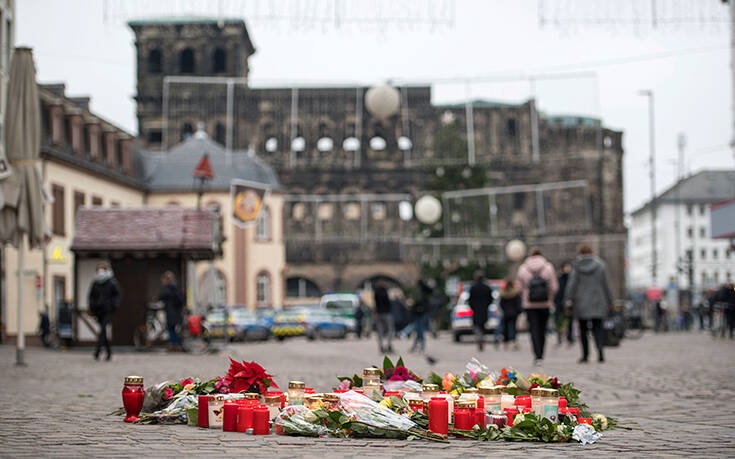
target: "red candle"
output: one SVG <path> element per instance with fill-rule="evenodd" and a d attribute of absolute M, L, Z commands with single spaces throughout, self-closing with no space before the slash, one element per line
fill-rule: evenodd
<path fill-rule="evenodd" d="M 474 424 L 478 424 L 484 428 L 486 424 L 485 423 L 485 417 L 484 398 L 481 394 L 476 401 L 475 417 Z"/>
<path fill-rule="evenodd" d="M 140 419 L 138 416 L 142 408 L 145 395 L 143 384 L 143 377 L 135 376 L 127 376 L 124 381 L 124 386 L 122 390 L 122 394 L 123 404 L 127 415 L 124 420 L 126 422 L 134 422 Z"/>
<path fill-rule="evenodd" d="M 507 425 L 509 426 L 513 426 L 514 416 L 518 414 L 518 410 L 515 408 L 507 408 L 505 409 L 507 416 Z"/>
<path fill-rule="evenodd" d="M 578 423 L 581 424 L 587 424 L 591 425 L 592 423 L 592 419 L 590 418 L 580 418 L 582 417 L 578 418 Z"/>
<path fill-rule="evenodd" d="M 306 387 L 304 393 L 307 394 L 314 394 L 314 388 L 308 387 Z"/>
<path fill-rule="evenodd" d="M 558 407 L 561 409 L 562 408 L 567 408 L 567 401 L 565 397 L 559 397 L 558 403 Z"/>
<path fill-rule="evenodd" d="M 472 428 L 473 414 L 469 408 L 459 407 L 454 410 L 454 428 L 462 430 L 471 430 Z"/>
<path fill-rule="evenodd" d="M 349 391 L 350 390 L 344 389 L 336 389 L 338 390 L 334 390 L 333 393 L 337 393 L 337 394 L 341 393 L 345 393 Z"/>
<path fill-rule="evenodd" d="M 499 429 L 501 429 L 506 426 L 508 419 L 506 416 L 500 415 L 491 414 L 490 418 L 492 423 L 496 425 Z"/>
<path fill-rule="evenodd" d="M 240 405 L 233 401 L 226 401 L 224 405 L 223 420 L 223 431 L 236 431 L 237 417 L 237 410 Z"/>
<path fill-rule="evenodd" d="M 198 395 L 198 427 L 209 428 L 208 401 L 208 395 Z"/>
<path fill-rule="evenodd" d="M 253 411 L 253 435 L 268 435 L 270 430 L 269 417 L 269 412 L 268 408 L 264 405 L 260 405 L 255 407 Z"/>
<path fill-rule="evenodd" d="M 579 408 L 575 407 L 571 407 L 567 408 L 567 414 L 572 414 L 577 417 L 581 416 L 580 415 Z"/>
<path fill-rule="evenodd" d="M 520 407 L 527 407 L 531 408 L 532 406 L 532 401 L 531 396 L 527 396 L 525 395 L 523 396 L 518 396 L 515 398 L 514 405 Z"/>
<path fill-rule="evenodd" d="M 384 395 L 386 398 L 392 396 L 400 397 L 400 393 L 397 391 L 386 391 Z"/>
<path fill-rule="evenodd" d="M 429 419 L 429 430 L 437 434 L 446 435 L 448 434 L 449 411 L 449 406 L 447 400 L 442 397 L 432 397 L 429 403 L 429 411 L 428 415 Z"/>
<path fill-rule="evenodd" d="M 249 405 L 242 405 L 238 406 L 237 413 L 237 432 L 245 432 L 249 429 L 253 429 L 253 424 L 254 406 L 247 404 Z"/>

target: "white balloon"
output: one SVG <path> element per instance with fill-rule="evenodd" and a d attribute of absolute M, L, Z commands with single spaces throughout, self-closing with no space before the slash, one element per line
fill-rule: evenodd
<path fill-rule="evenodd" d="M 360 142 L 357 138 L 353 137 L 349 137 L 344 140 L 343 145 L 343 149 L 346 151 L 357 151 L 360 147 Z"/>
<path fill-rule="evenodd" d="M 275 152 L 277 151 L 278 147 L 278 142 L 276 138 L 274 137 L 270 137 L 272 138 L 267 139 L 265 143 L 265 150 L 270 153 Z"/>
<path fill-rule="evenodd" d="M 376 136 L 376 137 L 371 138 L 369 144 L 371 149 L 377 151 L 381 151 L 385 149 L 387 144 L 386 143 L 385 139 Z"/>
<path fill-rule="evenodd" d="M 400 94 L 397 89 L 387 84 L 382 84 L 368 89 L 365 95 L 365 105 L 368 111 L 374 116 L 380 119 L 386 119 L 397 113 L 400 107 Z"/>
<path fill-rule="evenodd" d="M 526 252 L 526 246 L 524 242 L 517 239 L 515 239 L 508 242 L 505 248 L 506 255 L 509 260 L 514 261 L 519 261 L 525 256 Z"/>
<path fill-rule="evenodd" d="M 412 143 L 411 141 L 408 137 L 402 136 L 398 138 L 398 146 L 400 150 L 404 151 L 409 150 L 412 148 Z"/>
<path fill-rule="evenodd" d="M 327 152 L 332 150 L 333 148 L 333 141 L 331 138 L 327 137 L 321 137 L 317 142 L 317 149 L 321 152 Z"/>
<path fill-rule="evenodd" d="M 434 224 L 441 218 L 442 212 L 442 206 L 439 200 L 433 196 L 427 195 L 420 198 L 415 205 L 415 215 L 420 222 L 427 224 Z"/>
<path fill-rule="evenodd" d="M 291 143 L 291 147 L 293 151 L 300 152 L 304 150 L 305 148 L 305 139 L 302 137 L 295 137 Z"/>
<path fill-rule="evenodd" d="M 411 220 L 413 217 L 413 208 L 410 202 L 406 201 L 401 201 L 399 204 L 399 215 L 402 220 L 407 221 Z"/>

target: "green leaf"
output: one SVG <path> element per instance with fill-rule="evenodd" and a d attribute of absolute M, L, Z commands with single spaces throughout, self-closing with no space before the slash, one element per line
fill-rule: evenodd
<path fill-rule="evenodd" d="M 345 415 L 341 415 L 338 420 L 339 424 L 343 426 L 350 423 L 350 419 L 346 416 Z"/>
<path fill-rule="evenodd" d="M 383 369 L 395 367 L 394 366 L 392 362 L 387 355 L 385 357 L 384 355 L 383 365 Z"/>
<path fill-rule="evenodd" d="M 399 356 L 399 358 L 397 362 L 396 361 L 396 366 L 405 366 L 403 361 L 402 356 Z"/>

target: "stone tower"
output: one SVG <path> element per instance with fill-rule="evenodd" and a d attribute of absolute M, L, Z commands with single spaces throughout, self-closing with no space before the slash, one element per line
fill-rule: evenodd
<path fill-rule="evenodd" d="M 247 78 L 249 70 L 248 59 L 255 51 L 244 21 L 236 19 L 181 18 L 160 20 L 152 19 L 131 21 L 129 25 L 134 32 L 137 61 L 137 91 L 136 98 L 139 136 L 151 150 L 160 148 L 163 137 L 163 80 L 165 76 L 183 76 L 187 77 L 210 76 Z M 191 122 L 173 128 L 169 125 L 168 134 L 174 136 L 174 142 L 195 130 L 197 119 Z M 206 98 L 200 91 L 196 96 Z M 177 96 L 182 92 L 179 86 Z M 199 101 L 191 101 L 195 106 Z"/>

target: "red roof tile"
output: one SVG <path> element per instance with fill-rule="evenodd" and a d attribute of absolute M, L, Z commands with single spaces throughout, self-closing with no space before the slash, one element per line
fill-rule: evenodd
<path fill-rule="evenodd" d="M 164 208 L 80 208 L 77 213 L 76 228 L 72 245 L 72 251 L 212 251 L 214 239 L 219 239 L 219 235 L 212 236 L 212 220 L 216 217 L 211 211 L 174 207 Z"/>

